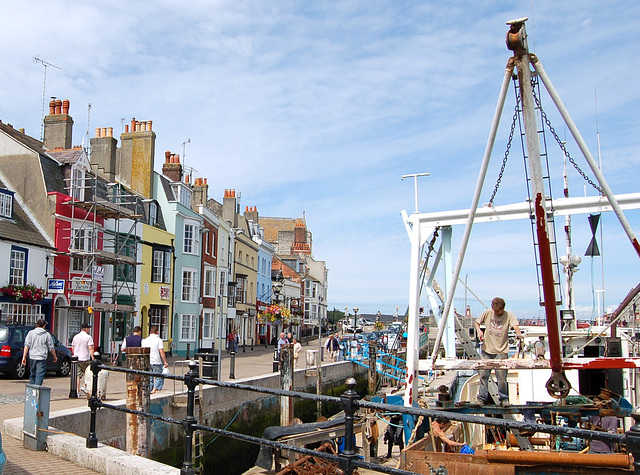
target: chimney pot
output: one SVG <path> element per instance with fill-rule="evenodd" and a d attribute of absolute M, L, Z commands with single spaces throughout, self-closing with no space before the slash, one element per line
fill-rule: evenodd
<path fill-rule="evenodd" d="M 107 131 L 106 127 L 103 127 L 101 130 L 101 137 L 107 137 Z"/>
<path fill-rule="evenodd" d="M 100 137 L 100 133 L 101 129 L 98 127 L 96 127 L 95 130 L 95 136 L 96 138 Z"/>
<path fill-rule="evenodd" d="M 55 113 L 55 99 L 52 99 L 49 103 L 49 115 L 54 115 Z"/>
<path fill-rule="evenodd" d="M 204 184 L 207 185 L 207 178 L 204 178 Z"/>
<path fill-rule="evenodd" d="M 57 115 L 61 114 L 62 102 L 62 100 L 59 100 L 59 99 L 55 101 L 55 114 Z"/>
<path fill-rule="evenodd" d="M 135 124 L 135 131 L 137 132 L 141 131 L 141 123 L 140 121 L 136 121 Z"/>
<path fill-rule="evenodd" d="M 113 137 L 113 127 L 107 127 L 107 137 Z"/>
<path fill-rule="evenodd" d="M 147 131 L 152 131 L 152 122 L 153 122 L 152 120 L 148 120 L 147 123 Z"/>
<path fill-rule="evenodd" d="M 179 154 L 175 154 L 175 163 L 180 163 L 180 158 Z"/>
<path fill-rule="evenodd" d="M 185 175 L 185 183 L 188 184 L 190 183 L 190 175 L 186 174 Z"/>
<path fill-rule="evenodd" d="M 165 163 L 170 163 L 171 156 L 171 152 L 169 151 L 165 151 Z"/>
<path fill-rule="evenodd" d="M 130 129 L 131 133 L 135 132 L 136 128 L 136 122 L 135 118 L 132 118 L 131 121 Z"/>
<path fill-rule="evenodd" d="M 125 125 L 125 133 L 129 133 L 129 125 L 127 125 L 129 124 Z"/>
<path fill-rule="evenodd" d="M 231 195 L 234 199 L 236 195 L 236 190 L 234 189 L 232 189 L 231 191 Z"/>
<path fill-rule="evenodd" d="M 66 99 L 62 101 L 62 113 L 66 115 L 68 115 L 70 103 L 68 99 Z"/>

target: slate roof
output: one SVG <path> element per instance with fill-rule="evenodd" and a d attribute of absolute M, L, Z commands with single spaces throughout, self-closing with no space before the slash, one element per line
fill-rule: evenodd
<path fill-rule="evenodd" d="M 84 152 L 81 148 L 73 148 L 75 149 L 59 150 L 49 151 L 48 154 L 56 160 L 62 164 L 68 165 L 72 165 L 76 163 L 82 156 Z"/>
<path fill-rule="evenodd" d="M 14 198 L 13 205 L 13 220 L 10 219 L 0 218 L 0 238 L 9 241 L 37 246 L 52 249 L 47 240 L 39 231 L 20 204 Z M 0 179 L 0 188 L 8 189 L 4 183 Z"/>
<path fill-rule="evenodd" d="M 0 120 L 0 129 L 8 135 L 15 139 L 19 142 L 32 149 L 42 155 L 47 154 L 43 147 L 43 143 L 40 141 L 23 133 L 18 130 L 13 128 L 11 125 L 2 123 Z"/>

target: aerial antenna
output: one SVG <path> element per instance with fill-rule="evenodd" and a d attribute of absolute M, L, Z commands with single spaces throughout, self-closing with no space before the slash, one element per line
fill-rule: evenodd
<path fill-rule="evenodd" d="M 43 65 L 44 69 L 43 82 L 43 94 L 42 105 L 41 128 L 41 135 L 40 140 L 43 141 L 44 123 L 45 100 L 46 94 L 46 79 L 47 67 L 53 67 L 58 69 L 62 68 L 58 66 L 43 60 L 39 58 L 39 55 L 36 55 L 32 58 L 35 64 L 39 63 Z"/>
<path fill-rule="evenodd" d="M 88 103 L 88 115 L 87 122 L 86 139 L 87 143 L 90 143 L 90 115 L 92 106 L 91 103 Z"/>

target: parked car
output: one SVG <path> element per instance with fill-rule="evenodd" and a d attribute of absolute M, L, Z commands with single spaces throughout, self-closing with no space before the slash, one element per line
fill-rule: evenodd
<path fill-rule="evenodd" d="M 28 377 L 29 373 L 29 360 L 26 365 L 22 365 L 22 357 L 24 346 L 24 341 L 28 332 L 36 327 L 31 325 L 0 324 L 0 372 L 9 374 L 16 378 L 20 379 Z M 53 358 L 50 352 L 48 353 L 46 369 L 47 372 L 54 372 L 60 376 L 69 376 L 71 365 L 71 351 L 66 347 L 51 333 L 57 357 L 57 362 L 53 363 Z"/>
<path fill-rule="evenodd" d="M 5 467 L 6 463 L 6 456 L 4 451 L 2 447 L 2 436 L 0 432 L 0 475 L 2 475 L 4 472 Z"/>

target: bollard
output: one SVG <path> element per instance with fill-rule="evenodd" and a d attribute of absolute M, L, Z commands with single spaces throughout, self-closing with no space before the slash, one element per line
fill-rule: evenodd
<path fill-rule="evenodd" d="M 91 364 L 91 368 L 93 376 L 92 393 L 88 403 L 91 411 L 90 422 L 90 431 L 86 441 L 86 448 L 97 448 L 98 444 L 98 440 L 96 434 L 96 415 L 99 403 L 99 400 L 97 395 L 98 389 L 98 376 L 100 369 L 99 367 L 100 363 L 99 359 L 100 355 L 97 351 L 94 354 L 94 359 Z"/>
<path fill-rule="evenodd" d="M 628 452 L 632 454 L 634 462 L 633 461 L 634 473 L 636 475 L 640 475 L 640 406 L 637 406 L 631 415 L 634 421 L 634 423 L 626 433 L 626 444 Z"/>
<path fill-rule="evenodd" d="M 186 355 L 185 359 L 189 359 L 190 357 L 190 343 L 187 343 L 186 348 Z"/>
<path fill-rule="evenodd" d="M 272 366 L 273 372 L 279 372 L 279 352 L 276 348 L 276 350 L 274 350 L 273 363 L 272 361 L 273 367 Z"/>
<path fill-rule="evenodd" d="M 195 470 L 193 466 L 192 454 L 193 446 L 193 434 L 194 430 L 193 425 L 197 422 L 194 416 L 195 400 L 195 391 L 196 383 L 193 379 L 198 377 L 198 373 L 196 370 L 196 362 L 192 359 L 189 363 L 189 371 L 185 376 L 185 383 L 188 389 L 187 394 L 187 415 L 182 426 L 185 427 L 186 434 L 185 439 L 185 448 L 183 465 L 181 469 L 181 475 L 195 475 Z"/>
<path fill-rule="evenodd" d="M 354 468 L 354 462 L 358 457 L 354 449 L 354 416 L 356 408 L 354 402 L 358 399 L 358 395 L 354 390 L 357 381 L 353 378 L 348 378 L 346 381 L 347 390 L 341 397 L 344 413 L 345 411 L 345 429 L 344 450 L 339 456 L 338 467 L 347 475 L 352 475 Z"/>
<path fill-rule="evenodd" d="M 69 398 L 78 398 L 77 388 L 78 378 L 78 356 L 71 356 L 70 375 L 70 387 Z"/>
<path fill-rule="evenodd" d="M 236 352 L 233 350 L 231 350 L 230 355 L 231 355 L 230 362 L 230 372 L 229 379 L 235 379 L 235 358 Z"/>

